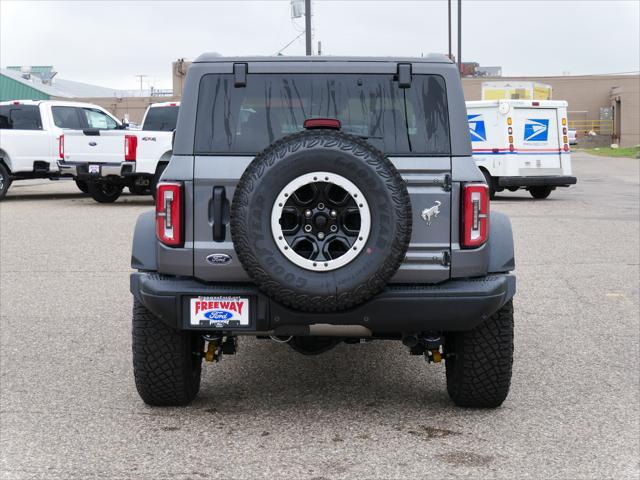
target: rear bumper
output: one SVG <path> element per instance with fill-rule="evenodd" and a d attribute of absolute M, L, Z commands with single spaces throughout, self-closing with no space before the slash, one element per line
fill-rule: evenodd
<path fill-rule="evenodd" d="M 109 163 L 96 164 L 99 168 L 98 172 L 89 173 L 89 163 L 74 163 L 59 161 L 57 163 L 61 176 L 70 176 L 84 180 L 97 179 L 111 176 L 124 177 L 135 174 L 136 166 L 135 162 Z"/>
<path fill-rule="evenodd" d="M 513 274 L 490 275 L 482 278 L 452 280 L 436 285 L 391 285 L 369 301 L 351 310 L 331 313 L 311 313 L 294 311 L 272 300 L 261 292 L 252 284 L 222 284 L 204 283 L 191 279 L 160 275 L 156 273 L 137 272 L 130 275 L 130 291 L 144 306 L 165 323 L 177 329 L 202 330 L 204 328 L 189 325 L 189 299 L 196 296 L 235 296 L 248 297 L 250 302 L 250 323 L 249 327 L 227 328 L 221 330 L 241 334 L 270 333 L 278 335 L 307 335 L 324 325 L 340 325 L 359 326 L 375 335 L 380 334 L 416 333 L 428 331 L 458 331 L 471 330 L 495 312 L 514 296 L 516 288 L 516 280 Z M 206 331 L 217 330 L 209 326 Z"/>
<path fill-rule="evenodd" d="M 551 186 L 555 187 L 560 186 L 569 186 L 577 183 L 577 178 L 572 176 L 529 176 L 525 177 L 498 177 L 498 185 L 502 187 L 526 187 L 547 186 Z"/>

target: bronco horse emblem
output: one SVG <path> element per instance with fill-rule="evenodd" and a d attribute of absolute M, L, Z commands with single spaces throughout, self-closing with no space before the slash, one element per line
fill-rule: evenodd
<path fill-rule="evenodd" d="M 427 226 L 431 226 L 431 220 L 437 217 L 440 212 L 439 207 L 442 203 L 439 201 L 435 201 L 435 205 L 429 208 L 424 209 L 421 213 L 423 220 L 427 222 Z"/>

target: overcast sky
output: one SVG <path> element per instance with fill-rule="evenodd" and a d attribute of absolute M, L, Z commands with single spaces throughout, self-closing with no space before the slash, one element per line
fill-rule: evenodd
<path fill-rule="evenodd" d="M 144 87 L 171 88 L 171 62 L 178 58 L 193 59 L 206 50 L 228 55 L 272 55 L 299 34 L 305 23 L 301 20 L 291 21 L 290 1 L 216 1 L 202 2 L 180 1 L 44 1 L 0 0 L 0 65 L 53 65 L 61 78 L 121 89 L 135 89 L 139 84 L 136 74 L 148 75 Z M 514 0 L 506 1 L 464 0 L 463 5 L 463 61 L 474 61 L 485 66 L 502 65 L 504 75 L 552 75 L 627 72 L 640 70 L 640 2 L 603 0 L 543 1 Z M 318 40 L 322 41 L 322 53 L 328 55 L 379 55 L 418 56 L 422 53 L 447 51 L 447 0 L 408 1 L 378 0 L 313 0 L 314 51 Z M 283 52 L 288 55 L 304 54 L 304 35 Z M 457 49 L 454 30 L 454 54 Z"/>

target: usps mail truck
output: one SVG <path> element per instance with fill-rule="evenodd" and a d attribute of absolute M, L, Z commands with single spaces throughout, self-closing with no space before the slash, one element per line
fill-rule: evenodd
<path fill-rule="evenodd" d="M 555 188 L 568 186 L 576 183 L 576 178 L 572 176 L 570 151 L 568 134 L 567 101 L 497 100 L 467 102 L 468 121 L 474 159 L 486 178 L 492 198 L 499 192 L 504 190 L 515 191 L 522 188 L 528 190 L 533 198 L 546 199 Z"/>

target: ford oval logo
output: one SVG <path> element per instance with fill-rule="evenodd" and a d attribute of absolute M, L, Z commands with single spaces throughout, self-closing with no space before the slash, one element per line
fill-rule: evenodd
<path fill-rule="evenodd" d="M 97 146 L 97 142 L 93 141 L 92 141 L 88 143 L 90 144 L 88 145 L 93 146 Z"/>
<path fill-rule="evenodd" d="M 219 253 L 215 253 L 217 254 L 211 254 L 206 257 L 207 262 L 211 264 L 216 265 L 226 264 L 230 263 L 232 259 L 230 255 Z"/>
<path fill-rule="evenodd" d="M 223 321 L 228 320 L 233 317 L 233 313 L 228 311 L 222 310 L 215 310 L 204 313 L 204 316 L 209 319 L 215 321 Z"/>

